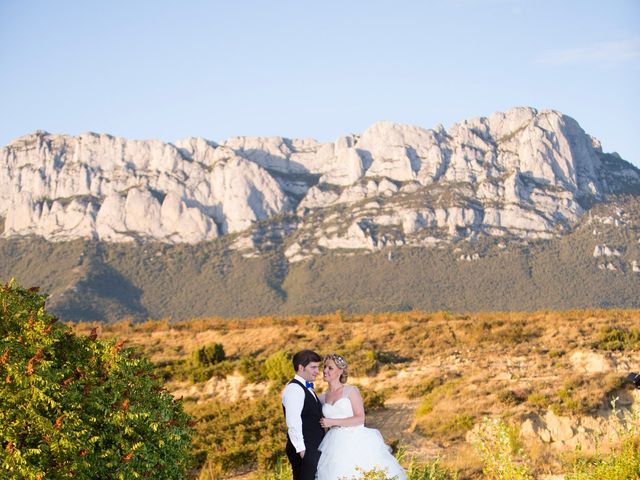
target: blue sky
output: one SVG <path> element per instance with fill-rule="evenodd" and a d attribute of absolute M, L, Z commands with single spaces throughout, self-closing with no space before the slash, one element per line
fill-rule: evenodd
<path fill-rule="evenodd" d="M 430 127 L 442 122 L 447 127 L 456 122 L 521 105 L 556 109 L 575 118 L 587 132 L 600 139 L 606 151 L 615 151 L 640 167 L 640 1 L 455 0 L 441 1 L 368 0 L 282 1 L 56 1 L 0 0 L 0 145 L 37 129 L 74 135 L 87 131 L 103 132 L 130 138 L 172 141 L 192 135 L 219 141 L 234 135 L 277 135 L 329 141 L 347 133 L 360 133 L 378 119 Z"/>

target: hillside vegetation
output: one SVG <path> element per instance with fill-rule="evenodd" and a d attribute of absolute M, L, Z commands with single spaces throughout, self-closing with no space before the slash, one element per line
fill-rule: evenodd
<path fill-rule="evenodd" d="M 101 336 L 125 340 L 125 345 L 139 348 L 150 358 L 172 394 L 183 397 L 186 410 L 197 419 L 194 449 L 202 480 L 240 474 L 261 478 L 278 467 L 284 443 L 284 424 L 279 403 L 279 389 L 289 375 L 288 354 L 302 348 L 312 348 L 323 354 L 335 351 L 344 355 L 351 364 L 351 382 L 362 386 L 368 413 L 367 424 L 380 428 L 388 442 L 404 451 L 405 460 L 433 466 L 435 461 L 445 478 L 496 478 L 487 473 L 494 455 L 507 445 L 508 461 L 521 466 L 532 476 L 563 473 L 585 478 L 606 463 L 614 462 L 613 468 L 640 469 L 640 450 L 637 442 L 624 443 L 629 434 L 615 429 L 618 425 L 637 428 L 637 420 L 615 421 L 640 403 L 638 393 L 623 384 L 630 371 L 640 371 L 640 310 L 580 310 L 559 312 L 485 313 L 464 314 L 411 312 L 352 315 L 340 311 L 321 316 L 273 316 L 250 319 L 197 319 L 179 322 L 151 321 L 135 324 L 125 321 L 108 325 L 87 323 L 74 325 L 80 334 L 96 327 Z M 610 407 L 615 398 L 618 417 Z M 486 421 L 500 422 L 490 429 Z M 501 436 L 511 439 L 500 444 Z"/>
<path fill-rule="evenodd" d="M 592 208 L 572 233 L 550 240 L 526 241 L 516 238 L 479 236 L 473 239 L 441 244 L 432 248 L 400 246 L 389 247 L 370 253 L 342 251 L 324 254 L 290 264 L 284 254 L 287 244 L 275 242 L 264 246 L 258 256 L 245 257 L 231 249 L 234 239 L 220 239 L 195 245 L 150 243 L 115 244 L 77 241 L 51 243 L 37 238 L 0 239 L 0 280 L 15 277 L 24 284 L 37 285 L 52 295 L 47 302 L 51 311 L 66 319 L 75 321 L 167 318 L 175 320 L 213 316 L 232 318 L 265 315 L 325 314 L 339 309 L 348 313 L 423 310 L 475 311 L 592 308 L 640 308 L 640 231 L 639 206 L 635 196 Z"/>

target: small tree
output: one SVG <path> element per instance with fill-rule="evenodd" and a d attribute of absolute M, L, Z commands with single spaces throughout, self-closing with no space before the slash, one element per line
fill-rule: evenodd
<path fill-rule="evenodd" d="M 191 435 L 188 416 L 152 373 L 152 365 L 132 349 L 124 349 L 121 342 L 96 340 L 96 329 L 87 337 L 79 337 L 44 310 L 45 297 L 37 294 L 37 289 L 24 290 L 13 282 L 0 287 L 0 442 L 0 466 L 6 479 L 131 479 L 152 477 L 156 479 L 185 479 L 188 464 Z"/>
<path fill-rule="evenodd" d="M 265 360 L 264 367 L 264 376 L 278 385 L 284 385 L 288 380 L 292 378 L 295 372 L 294 372 L 292 364 L 292 357 L 290 353 L 281 350 L 272 354 Z"/>
<path fill-rule="evenodd" d="M 223 345 L 219 343 L 214 343 L 203 347 L 193 352 L 193 363 L 195 367 L 207 367 L 223 361 L 226 357 Z"/>

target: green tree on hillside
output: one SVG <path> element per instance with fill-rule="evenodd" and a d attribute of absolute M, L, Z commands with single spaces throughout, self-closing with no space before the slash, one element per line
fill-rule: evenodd
<path fill-rule="evenodd" d="M 96 340 L 96 330 L 86 337 L 79 337 L 45 310 L 45 297 L 37 293 L 37 289 L 24 289 L 12 282 L 0 287 L 0 442 L 0 466 L 2 478 L 19 479 L 134 479 L 139 478 L 170 479 L 185 478 L 190 457 L 191 433 L 188 416 L 152 373 L 151 363 L 131 349 L 124 349 L 121 342 Z"/>
<path fill-rule="evenodd" d="M 264 369 L 264 376 L 273 382 L 277 385 L 284 385 L 288 380 L 292 378 L 295 372 L 294 372 L 291 359 L 293 354 L 285 351 L 279 350 L 269 356 L 265 361 L 263 371 Z"/>
<path fill-rule="evenodd" d="M 214 343 L 200 348 L 194 351 L 192 357 L 192 362 L 195 367 L 207 367 L 223 361 L 226 357 L 223 345 L 218 343 Z"/>

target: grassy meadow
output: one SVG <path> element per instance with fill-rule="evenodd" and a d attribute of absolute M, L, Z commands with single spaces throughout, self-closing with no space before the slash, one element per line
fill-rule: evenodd
<path fill-rule="evenodd" d="M 341 312 L 320 316 L 263 317 L 251 319 L 198 319 L 176 322 L 161 320 L 134 324 L 127 321 L 110 324 L 74 323 L 77 333 L 87 334 L 97 327 L 100 337 L 124 340 L 126 346 L 139 348 L 152 362 L 172 395 L 183 398 L 185 410 L 195 418 L 193 475 L 201 479 L 228 478 L 287 478 L 287 468 L 283 468 L 284 422 L 279 397 L 281 386 L 292 373 L 288 354 L 307 347 L 322 353 L 339 352 L 350 362 L 350 382 L 359 385 L 364 393 L 368 426 L 378 427 L 412 473 L 410 478 L 562 478 L 638 478 L 621 472 L 640 472 L 639 418 L 631 415 L 640 402 L 638 392 L 623 384 L 628 372 L 640 370 L 640 310 L 584 310 L 517 313 L 490 312 L 465 314 L 408 312 L 350 315 Z M 373 471 L 362 478 L 385 478 Z"/>

